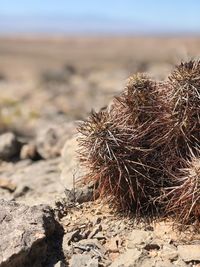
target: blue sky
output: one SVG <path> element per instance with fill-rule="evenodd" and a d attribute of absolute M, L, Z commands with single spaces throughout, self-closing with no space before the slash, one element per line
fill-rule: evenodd
<path fill-rule="evenodd" d="M 1 0 L 0 7 L 0 33 L 45 33 L 92 34 L 129 34 L 174 33 L 200 33 L 200 0 L 108 0 L 33 0 Z"/>

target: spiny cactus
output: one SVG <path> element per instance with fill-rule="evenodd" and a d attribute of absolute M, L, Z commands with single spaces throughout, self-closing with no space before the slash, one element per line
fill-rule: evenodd
<path fill-rule="evenodd" d="M 177 218 L 183 218 L 184 223 L 199 210 L 199 170 L 195 169 L 194 174 L 194 158 L 189 164 L 187 160 L 190 155 L 197 156 L 197 151 L 200 144 L 200 74 L 200 61 L 191 61 L 187 63 L 182 63 L 172 72 L 167 82 L 157 82 L 152 80 L 145 74 L 134 75 L 130 78 L 126 87 L 119 96 L 115 97 L 110 108 L 99 112 L 92 112 L 88 119 L 81 123 L 78 129 L 81 134 L 79 141 L 79 153 L 81 163 L 88 168 L 88 173 L 85 177 L 85 181 L 94 181 L 101 196 L 104 197 L 120 210 L 129 210 L 135 211 L 137 215 L 145 214 L 150 211 L 156 212 L 175 213 Z M 188 185 L 190 189 L 188 195 L 186 191 Z M 185 205 L 183 212 L 179 207 Z M 187 204 L 184 199 L 188 200 Z"/>
<path fill-rule="evenodd" d="M 168 190 L 167 197 L 167 203 L 165 209 L 167 213 L 173 213 L 178 221 L 184 224 L 186 224 L 192 221 L 196 220 L 200 221 L 200 157 L 193 156 L 191 159 L 185 162 L 186 167 L 180 170 L 177 174 L 176 181 L 177 185 L 172 188 L 166 188 L 166 193 Z"/>
<path fill-rule="evenodd" d="M 107 111 L 102 111 L 98 113 L 92 112 L 91 116 L 83 123 L 79 126 L 79 131 L 83 136 L 78 140 L 81 148 L 79 152 L 80 156 L 80 161 L 88 168 L 89 172 L 85 181 L 92 180 L 98 184 L 98 189 L 101 196 L 106 196 L 116 206 L 124 210 L 136 209 L 138 213 L 141 207 L 144 203 L 148 204 L 148 200 L 150 195 L 150 189 L 155 187 L 154 182 L 149 179 L 148 174 L 148 167 L 144 164 L 147 151 L 140 148 L 140 143 L 142 136 L 141 131 L 139 131 L 133 127 L 127 127 L 127 125 L 118 124 L 118 121 L 113 120 L 113 119 Z"/>
<path fill-rule="evenodd" d="M 190 61 L 186 63 L 182 63 L 178 66 L 175 69 L 169 77 L 169 83 L 171 87 L 170 95 L 169 100 L 171 104 L 172 117 L 173 121 L 173 133 L 176 138 L 178 149 L 182 154 L 188 154 L 189 150 L 193 148 L 193 153 L 199 145 L 200 135 L 200 61 Z"/>
<path fill-rule="evenodd" d="M 120 121 L 125 121 L 129 124 L 134 125 L 134 127 L 139 126 L 142 124 L 152 121 L 156 118 L 156 111 L 158 111 L 158 103 L 157 94 L 158 96 L 157 90 L 156 83 L 152 80 L 145 74 L 139 74 L 136 74 L 129 78 L 127 85 L 122 93 L 117 97 L 115 97 L 113 107 L 113 113 L 115 113 L 116 117 L 120 118 Z M 154 107 L 154 110 L 151 108 Z"/>

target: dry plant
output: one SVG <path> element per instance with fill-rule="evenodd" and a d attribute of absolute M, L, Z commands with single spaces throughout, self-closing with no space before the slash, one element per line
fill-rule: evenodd
<path fill-rule="evenodd" d="M 172 134 L 176 141 L 177 152 L 180 153 L 183 158 L 189 156 L 191 149 L 194 154 L 196 150 L 199 146 L 200 134 L 200 61 L 190 61 L 186 63 L 182 63 L 178 66 L 175 69 L 169 77 L 169 83 L 171 87 L 169 101 L 171 104 L 172 117 L 173 121 Z"/>
<path fill-rule="evenodd" d="M 148 134 L 148 126 L 152 123 L 155 113 L 151 112 L 155 97 L 153 93 L 156 88 L 155 83 L 143 75 L 135 75 L 129 82 L 123 93 L 115 98 L 110 112 L 106 111 L 101 111 L 98 113 L 92 112 L 91 116 L 84 122 L 80 125 L 79 130 L 83 137 L 79 139 L 80 149 L 79 153 L 81 162 L 90 170 L 85 180 L 92 180 L 96 182 L 101 196 L 106 196 L 116 206 L 123 210 L 135 210 L 138 214 L 152 207 L 152 200 L 154 197 L 158 181 L 151 179 L 149 173 L 153 167 L 146 165 L 146 159 L 151 150 L 147 146 L 146 138 Z"/>
<path fill-rule="evenodd" d="M 147 197 L 144 190 L 144 185 L 149 183 L 153 185 L 151 181 L 147 182 L 148 178 L 147 167 L 143 163 L 146 151 L 141 149 L 138 145 L 141 137 L 136 130 L 123 127 L 115 122 L 105 110 L 98 113 L 93 112 L 87 121 L 82 124 L 79 129 L 83 137 L 79 139 L 81 147 L 80 156 L 81 154 L 81 162 L 90 170 L 86 177 L 86 181 L 93 181 L 98 184 L 98 188 L 100 195 L 105 197 L 124 210 L 130 210 L 134 207 L 138 212 L 141 205 L 141 203 L 146 201 Z"/>
<path fill-rule="evenodd" d="M 178 221 L 185 225 L 189 223 L 194 222 L 195 220 L 200 222 L 200 158 L 193 155 L 191 159 L 185 162 L 186 168 L 180 170 L 176 177 L 177 181 L 177 185 L 173 187 L 165 189 L 167 202 L 166 205 L 165 210 L 167 214 L 174 214 Z"/>
<path fill-rule="evenodd" d="M 88 170 L 88 174 L 84 177 L 86 182 L 94 181 L 101 196 L 104 197 L 120 210 L 127 211 L 135 211 L 137 215 L 153 213 L 164 211 L 167 215 L 169 212 L 176 213 L 176 218 L 182 218 L 185 223 L 199 208 L 199 172 L 196 168 L 198 161 L 193 159 L 198 154 L 200 127 L 200 61 L 191 61 L 187 63 L 182 63 L 172 72 L 167 82 L 158 82 L 151 80 L 146 74 L 136 74 L 130 78 L 127 85 L 120 95 L 115 97 L 110 107 L 99 112 L 92 112 L 88 119 L 81 123 L 78 129 L 81 134 L 79 141 L 79 149 L 80 161 Z M 187 160 L 191 154 L 193 158 L 189 164 Z M 189 199 L 184 209 L 179 209 Z M 188 196 L 186 193 L 189 185 Z"/>

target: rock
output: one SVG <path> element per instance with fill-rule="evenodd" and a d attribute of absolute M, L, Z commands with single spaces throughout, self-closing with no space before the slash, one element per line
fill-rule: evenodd
<path fill-rule="evenodd" d="M 7 197 L 4 196 L 3 198 L 10 199 L 14 197 L 19 202 L 29 205 L 43 204 L 54 205 L 55 199 L 60 196 L 64 193 L 64 187 L 61 183 L 59 178 L 60 172 L 58 167 L 60 160 L 59 158 L 54 158 L 56 159 L 41 160 L 34 162 L 27 160 L 22 160 L 16 163 L 6 162 L 2 167 L 1 165 L 0 179 L 4 179 L 5 176 L 9 182 L 16 186 L 14 193 L 9 192 L 8 190 L 4 190 L 7 195 Z"/>
<path fill-rule="evenodd" d="M 93 218 L 92 223 L 93 227 L 94 226 L 101 223 L 102 219 L 103 218 L 99 217 L 95 218 L 97 217 Z"/>
<path fill-rule="evenodd" d="M 70 237 L 71 232 L 70 234 L 66 233 L 65 233 L 63 237 L 62 243 L 62 247 L 64 255 L 66 258 L 71 258 L 73 254 L 73 248 L 74 247 L 70 246 L 70 242 L 72 239 L 70 241 L 71 235 Z"/>
<path fill-rule="evenodd" d="M 129 249 L 124 253 L 119 256 L 110 266 L 111 267 L 132 267 L 139 266 L 137 264 L 139 260 L 142 255 L 142 252 L 135 248 L 133 249 Z"/>
<path fill-rule="evenodd" d="M 168 260 L 163 260 L 165 261 L 159 260 L 158 260 L 155 265 L 155 267 L 174 267 L 174 264 Z"/>
<path fill-rule="evenodd" d="M 82 255 L 78 254 L 77 255 L 73 255 L 71 260 L 70 261 L 69 267 L 79 267 L 77 266 L 84 267 L 97 267 L 99 266 L 98 261 L 98 259 L 97 258 L 93 258 L 89 255 L 85 254 L 87 255 L 81 254 Z"/>
<path fill-rule="evenodd" d="M 72 241 L 73 242 L 76 242 L 80 240 L 81 239 L 80 230 L 81 229 L 77 229 L 77 230 L 67 233 L 64 235 L 64 241 L 65 245 L 70 245 Z"/>
<path fill-rule="evenodd" d="M 156 259 L 151 257 L 152 258 L 146 257 L 145 258 L 140 260 L 138 264 L 133 267 L 137 267 L 135 266 L 139 267 L 155 267 L 156 265 Z"/>
<path fill-rule="evenodd" d="M 107 240 L 106 245 L 107 251 L 110 253 L 119 253 L 119 250 L 121 246 L 121 239 L 120 241 L 119 237 L 115 236 L 117 237 L 113 237 Z M 95 237 L 98 239 L 96 236 Z"/>
<path fill-rule="evenodd" d="M 96 234 L 95 233 L 95 238 L 98 240 L 106 240 L 106 239 L 105 235 L 101 232 L 100 232 Z"/>
<path fill-rule="evenodd" d="M 21 145 L 19 141 L 17 139 L 15 135 L 11 132 L 6 132 L 8 133 L 1 134 L 0 137 L 0 160 L 5 160 L 7 161 L 11 159 L 19 154 Z"/>
<path fill-rule="evenodd" d="M 78 179 L 84 175 L 84 172 L 83 168 L 80 168 L 79 163 L 77 156 L 78 156 L 77 152 L 78 148 L 78 144 L 77 140 L 78 136 L 74 135 L 73 137 L 66 141 L 63 147 L 61 154 L 61 162 L 60 166 L 61 172 L 61 180 L 67 190 L 69 190 L 73 189 L 74 185 L 74 183 L 76 183 Z"/>
<path fill-rule="evenodd" d="M 94 195 L 94 185 L 88 186 L 90 185 L 85 185 L 87 186 L 80 187 L 74 188 L 76 189 L 69 190 L 65 190 L 66 199 L 68 203 L 78 203 L 80 204 L 86 202 L 94 200 L 92 199 L 99 197 L 96 195 Z"/>
<path fill-rule="evenodd" d="M 80 168 L 79 163 L 77 156 L 78 144 L 77 139 L 80 135 L 74 135 L 73 137 L 66 141 L 61 154 L 61 165 L 60 163 L 61 174 L 60 179 L 65 188 L 65 192 L 67 200 L 68 203 L 73 202 L 78 202 L 79 204 L 90 201 L 94 199 L 94 184 L 84 185 L 79 184 L 79 186 L 77 183 L 80 179 L 86 172 L 85 168 Z M 99 196 L 95 195 L 96 199 Z"/>
<path fill-rule="evenodd" d="M 76 254 L 88 255 L 92 257 L 93 258 L 98 259 L 101 264 L 106 261 L 108 261 L 108 258 L 106 254 L 106 250 L 102 244 L 96 239 L 91 239 L 87 238 L 89 239 L 83 239 L 77 242 L 74 242 L 72 246 L 73 246 L 73 252 Z M 78 264 L 77 266 L 79 266 Z M 80 266 L 82 266 L 81 264 Z"/>
<path fill-rule="evenodd" d="M 67 265 L 66 263 L 62 261 L 58 261 L 54 266 L 55 267 L 68 267 L 68 263 Z M 52 267 L 52 265 L 51 265 L 47 267 Z M 45 265 L 45 267 L 46 267 L 46 266 Z"/>
<path fill-rule="evenodd" d="M 1 178 L 0 179 L 0 186 L 1 188 L 9 190 L 10 192 L 14 192 L 16 188 L 16 185 L 7 179 Z"/>
<path fill-rule="evenodd" d="M 141 230 L 133 230 L 129 237 L 128 236 L 128 241 L 127 248 L 135 248 L 137 246 L 142 246 L 140 245 L 144 246 L 148 244 L 152 239 L 152 233 L 147 231 Z"/>
<path fill-rule="evenodd" d="M 52 158 L 56 157 L 61 155 L 61 151 L 63 147 L 66 140 L 70 138 L 68 137 L 71 136 L 74 131 L 74 125 L 70 123 L 56 123 L 58 124 L 48 125 L 40 129 L 38 132 L 36 139 L 36 145 L 38 153 L 45 159 Z"/>
<path fill-rule="evenodd" d="M 180 256 L 185 262 L 196 261 L 200 261 L 200 245 L 179 245 L 178 248 L 178 252 Z"/>
<path fill-rule="evenodd" d="M 165 245 L 164 245 L 162 250 L 160 254 L 160 257 L 164 260 L 173 260 L 173 261 L 177 259 L 178 257 L 178 252 L 176 248 L 172 245 L 167 244 Z"/>
<path fill-rule="evenodd" d="M 178 258 L 178 260 L 174 261 L 173 262 L 174 266 L 179 267 L 187 267 L 188 266 L 182 259 Z M 196 265 L 195 267 L 197 267 Z"/>
<path fill-rule="evenodd" d="M 41 264 L 45 262 L 47 250 L 48 248 L 47 243 L 47 239 L 52 236 L 55 230 L 55 222 L 53 213 L 48 206 L 41 205 L 37 206 L 30 207 L 10 201 L 0 200 L 0 267 L 35 267 L 42 266 Z"/>
<path fill-rule="evenodd" d="M 23 183 L 18 186 L 17 187 L 17 188 L 14 193 L 14 195 L 13 193 L 14 198 L 18 198 L 23 196 L 31 189 L 26 185 L 24 185 Z"/>
<path fill-rule="evenodd" d="M 64 267 L 65 265 L 60 261 L 58 262 L 53 266 L 56 267 Z"/>
<path fill-rule="evenodd" d="M 96 255 L 103 257 L 105 255 L 106 251 L 105 249 L 98 240 L 94 239 L 83 239 L 78 242 L 74 243 L 74 247 L 77 248 L 81 249 L 83 251 L 93 251 L 95 254 Z"/>
<path fill-rule="evenodd" d="M 93 230 L 91 232 L 88 237 L 90 239 L 94 237 L 94 235 L 96 239 L 96 234 L 98 234 L 101 230 L 102 232 L 102 227 L 100 223 L 99 225 L 95 226 Z"/>
<path fill-rule="evenodd" d="M 144 249 L 148 251 L 155 251 L 160 249 L 160 246 L 158 244 L 154 243 L 148 243 L 148 244 L 144 246 Z"/>
<path fill-rule="evenodd" d="M 28 143 L 30 144 L 26 144 L 22 146 L 20 153 L 20 159 L 22 160 L 26 159 L 37 160 L 41 158 L 41 157 L 38 152 L 37 149 L 36 145 L 33 143 Z"/>

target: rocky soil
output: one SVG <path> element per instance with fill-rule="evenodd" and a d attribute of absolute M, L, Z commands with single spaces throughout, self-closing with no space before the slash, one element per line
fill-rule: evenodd
<path fill-rule="evenodd" d="M 118 40 L 113 50 L 113 42 L 109 43 L 105 40 L 97 44 L 95 41 L 81 40 L 72 44 L 68 41 L 51 43 L 46 47 L 47 43 L 36 44 L 28 40 L 32 48 L 31 54 L 24 41 L 13 40 L 9 43 L 5 40 L 0 40 L 0 88 L 1 92 L 0 99 L 0 267 L 107 267 L 141 267 L 200 266 L 200 236 L 190 227 L 180 232 L 170 219 L 159 219 L 149 222 L 142 219 L 139 223 L 133 217 L 115 213 L 111 206 L 94 194 L 92 184 L 76 183 L 86 172 L 79 164 L 77 157 L 77 136 L 76 127 L 80 120 L 85 117 L 92 108 L 98 109 L 106 105 L 110 100 L 123 86 L 130 72 L 141 71 L 148 71 L 158 78 L 165 78 L 168 71 L 180 56 L 177 52 L 178 48 L 182 42 L 178 40 L 169 40 L 168 45 L 159 40 L 149 39 L 149 46 L 145 46 L 142 41 Z M 199 40 L 183 41 L 182 50 L 198 55 Z M 150 51 L 157 51 L 162 42 L 164 52 L 151 54 Z M 138 49 L 140 45 L 148 48 L 144 54 Z M 91 54 L 87 51 L 86 56 L 82 51 L 89 46 Z M 132 45 L 134 49 L 126 49 Z M 171 49 L 176 46 L 176 50 Z"/>
<path fill-rule="evenodd" d="M 0 192 L 1 196 L 0 205 L 0 267 L 31 266 L 37 267 L 44 266 L 69 266 L 73 267 L 82 266 L 96 267 L 101 266 L 123 267 L 140 266 L 199 266 L 200 260 L 200 236 L 193 233 L 191 228 L 184 232 L 178 232 L 170 220 L 156 220 L 150 223 L 143 221 L 137 223 L 133 217 L 116 214 L 112 208 L 102 200 L 98 199 L 98 195 L 94 200 L 93 186 L 76 183 L 84 172 L 80 167 L 76 158 L 77 143 L 75 134 L 68 138 L 59 156 L 52 157 L 51 149 L 43 158 L 37 149 L 37 141 L 35 140 L 34 156 L 24 152 L 24 146 L 28 146 L 32 149 L 31 144 L 22 144 L 13 133 L 5 133 L 0 136 L 0 142 L 6 145 L 1 147 L 0 155 L 6 155 L 7 162 L 2 156 L 0 175 Z M 46 137 L 44 146 L 49 145 Z M 20 158 L 23 151 L 24 157 Z M 71 123 L 70 127 L 74 127 Z"/>

